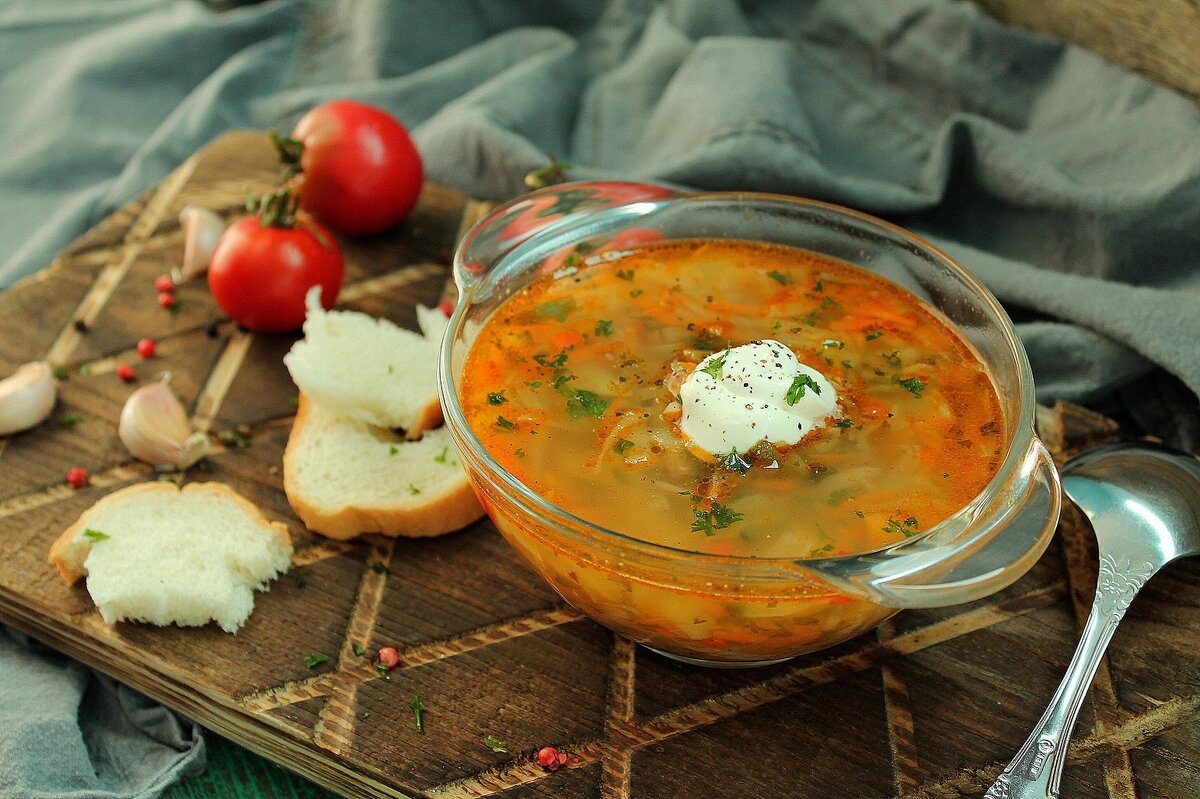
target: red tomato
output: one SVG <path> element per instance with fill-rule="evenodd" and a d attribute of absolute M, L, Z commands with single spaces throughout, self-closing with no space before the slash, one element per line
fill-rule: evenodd
<path fill-rule="evenodd" d="M 323 223 L 343 233 L 362 234 L 381 231 L 402 221 L 415 205 L 424 177 L 422 161 L 406 129 L 385 110 L 352 100 L 336 100 L 314 107 L 298 122 L 290 136 L 303 144 L 296 184 L 302 207 Z"/>
<path fill-rule="evenodd" d="M 251 216 L 238 221 L 228 228 L 219 240 L 208 271 L 208 279 L 212 295 L 222 310 L 240 324 L 252 330 L 267 332 L 281 332 L 299 328 L 305 319 L 305 295 L 312 286 L 321 285 L 321 304 L 327 309 L 332 307 L 339 293 L 343 277 L 344 263 L 338 243 L 327 230 L 312 222 L 298 221 L 291 227 L 264 227 L 259 217 Z"/>

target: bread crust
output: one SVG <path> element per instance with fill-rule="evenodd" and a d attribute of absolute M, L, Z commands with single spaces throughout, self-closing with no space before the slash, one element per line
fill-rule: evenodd
<path fill-rule="evenodd" d="M 291 542 L 287 524 L 268 520 L 258 506 L 248 500 L 226 484 L 215 481 L 190 483 L 181 488 L 171 481 L 154 481 L 129 486 L 106 495 L 92 505 L 51 544 L 47 561 L 56 567 L 66 584 L 71 585 L 87 574 L 82 565 L 91 545 L 74 540 L 77 534 L 86 528 L 88 518 L 94 511 L 113 504 L 135 500 L 140 495 L 154 492 L 207 493 L 218 495 L 240 506 L 258 526 L 271 530 L 290 550 Z"/>
<path fill-rule="evenodd" d="M 283 457 L 285 493 L 292 508 L 309 529 L 332 539 L 345 540 L 366 533 L 378 533 L 393 537 L 433 537 L 461 529 L 482 517 L 484 511 L 465 473 L 455 490 L 437 498 L 406 506 L 348 506 L 335 509 L 319 508 L 305 497 L 293 481 L 298 457 L 297 432 L 310 423 L 310 409 L 314 403 L 301 392 L 294 422 Z M 396 457 L 404 457 L 402 448 Z M 440 406 L 437 415 L 441 417 Z"/>

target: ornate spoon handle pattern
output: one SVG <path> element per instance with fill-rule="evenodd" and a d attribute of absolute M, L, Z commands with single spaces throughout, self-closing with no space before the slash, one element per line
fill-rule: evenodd
<path fill-rule="evenodd" d="M 1073 658 L 1049 706 L 1022 748 L 984 795 L 984 799 L 1058 799 L 1060 780 L 1065 763 L 1067 744 L 1085 695 L 1116 627 L 1139 590 L 1160 567 L 1148 562 L 1132 564 L 1127 558 L 1119 562 L 1108 553 L 1101 555 L 1097 588 L 1092 608 Z"/>

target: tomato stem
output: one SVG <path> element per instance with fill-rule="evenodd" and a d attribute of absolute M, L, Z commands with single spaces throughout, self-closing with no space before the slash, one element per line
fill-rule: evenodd
<path fill-rule="evenodd" d="M 285 182 L 304 170 L 301 163 L 304 147 L 303 142 L 293 138 L 281 136 L 275 129 L 269 129 L 268 135 L 276 149 L 282 166 L 281 180 Z"/>
<path fill-rule="evenodd" d="M 277 190 L 267 193 L 257 200 L 248 196 L 247 201 L 247 210 L 258 216 L 262 227 L 291 228 L 296 225 L 296 215 L 299 205 L 299 197 L 290 187 L 284 186 Z"/>
<path fill-rule="evenodd" d="M 534 190 L 567 181 L 566 171 L 575 167 L 572 164 L 558 160 L 552 152 L 549 156 L 549 163 L 526 174 L 524 181 L 527 189 Z"/>

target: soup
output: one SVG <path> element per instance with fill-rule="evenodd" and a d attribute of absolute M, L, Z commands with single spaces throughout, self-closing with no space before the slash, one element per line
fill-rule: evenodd
<path fill-rule="evenodd" d="M 999 466 L 1004 437 L 998 400 L 987 372 L 966 342 L 938 314 L 907 291 L 863 270 L 813 253 L 763 244 L 727 241 L 687 241 L 648 245 L 608 258 L 580 259 L 512 296 L 486 323 L 470 351 L 462 382 L 463 411 L 486 448 L 501 465 L 542 497 L 590 522 L 648 542 L 685 550 L 737 556 L 812 558 L 870 551 L 917 534 L 961 508 L 983 488 Z M 766 441 L 714 453 L 698 448 L 681 429 L 681 385 L 698 366 L 713 371 L 714 352 L 760 340 L 779 342 L 836 388 L 836 411 L 795 444 Z M 743 414 L 751 424 L 758 406 Z"/>
<path fill-rule="evenodd" d="M 940 314 L 902 288 L 855 266 L 807 251 L 762 243 L 708 239 L 667 241 L 548 259 L 541 277 L 501 302 L 474 335 L 463 369 L 458 397 L 468 424 L 498 464 L 539 496 L 579 518 L 626 537 L 540 523 L 509 496 L 476 479 L 484 504 L 507 540 L 571 603 L 618 632 L 678 657 L 703 662 L 765 662 L 836 643 L 873 627 L 895 611 L 783 559 L 822 559 L 874 550 L 911 538 L 962 508 L 983 489 L 998 468 L 1008 438 L 993 382 L 972 348 Z M 729 447 L 688 422 L 701 417 L 694 401 L 697 381 L 739 389 L 737 360 L 746 352 L 778 371 L 774 409 L 754 404 L 720 421 L 742 444 Z M 818 418 L 797 416 L 795 440 L 755 440 L 754 426 L 775 412 L 790 413 L 815 399 L 817 386 L 826 411 Z M 671 550 L 716 559 L 683 572 Z M 746 579 L 733 562 L 762 564 L 770 575 Z"/>

